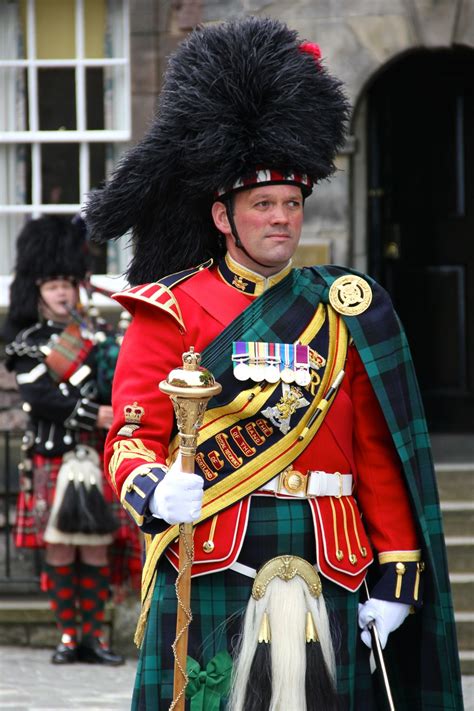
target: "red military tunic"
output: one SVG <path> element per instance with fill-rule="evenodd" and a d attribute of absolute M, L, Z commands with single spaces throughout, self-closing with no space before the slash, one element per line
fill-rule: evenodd
<path fill-rule="evenodd" d="M 146 532 L 162 532 L 164 523 L 148 516 L 147 502 L 160 479 L 156 469 L 150 471 L 152 464 L 166 465 L 169 455 L 168 447 L 172 434 L 174 418 L 171 402 L 157 386 L 180 363 L 182 354 L 192 346 L 200 352 L 267 287 L 286 276 L 288 268 L 268 281 L 226 259 L 225 268 L 203 269 L 169 289 L 159 283 L 130 289 L 115 298 L 134 316 L 123 343 L 115 375 L 113 399 L 115 418 L 106 443 L 106 468 L 112 484 L 128 511 Z M 378 596 L 416 604 L 419 600 L 416 562 L 420 560 L 418 540 L 399 460 L 381 409 L 355 347 L 349 345 L 344 380 L 317 434 L 293 464 L 295 470 L 353 473 L 355 497 L 323 497 L 312 502 L 319 570 L 327 577 L 351 590 L 359 586 L 373 557 L 359 518 L 358 505 L 372 546 L 385 570 Z M 238 554 L 248 512 L 248 497 L 243 506 L 236 504 L 222 514 L 213 532 L 218 541 L 219 556 L 214 553 L 212 564 L 200 543 L 209 536 L 209 521 L 198 524 L 195 536 L 196 562 L 192 573 L 208 572 L 230 566 Z M 395 573 L 395 564 L 402 560 L 408 570 L 402 588 Z M 339 548 L 344 555 L 342 562 L 336 555 Z M 350 562 L 351 555 L 358 560 L 355 565 Z M 167 554 L 173 563 L 172 550 Z"/>

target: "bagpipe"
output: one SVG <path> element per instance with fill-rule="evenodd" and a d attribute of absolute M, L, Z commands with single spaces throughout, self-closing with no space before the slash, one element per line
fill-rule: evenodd
<path fill-rule="evenodd" d="M 120 348 L 125 332 L 130 323 L 130 315 L 125 311 L 121 312 L 117 326 L 110 324 L 100 316 L 99 309 L 91 302 L 94 292 L 112 299 L 113 292 L 91 284 L 90 279 L 81 284 L 86 292 L 89 304 L 85 307 L 81 305 L 76 308 L 68 307 L 71 317 L 71 321 L 54 341 L 41 348 L 46 357 L 45 362 L 51 377 L 58 383 L 69 381 L 74 387 L 79 385 L 94 371 L 98 394 L 98 403 L 110 405 L 113 377 Z"/>

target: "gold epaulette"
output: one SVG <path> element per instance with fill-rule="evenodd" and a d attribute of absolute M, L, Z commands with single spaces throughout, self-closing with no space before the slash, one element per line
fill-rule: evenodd
<path fill-rule="evenodd" d="M 143 302 L 160 309 L 168 314 L 178 322 L 179 326 L 183 329 L 185 328 L 180 308 L 177 300 L 169 288 L 161 283 L 157 282 L 130 288 L 125 291 L 114 294 L 112 297 L 133 315 L 136 306 L 136 302 Z"/>
<path fill-rule="evenodd" d="M 179 304 L 172 292 L 173 287 L 197 273 L 211 266 L 213 262 L 212 259 L 195 267 L 178 272 L 164 277 L 158 281 L 133 287 L 121 292 L 116 293 L 112 297 L 133 315 L 137 302 L 143 302 L 160 309 L 173 317 L 184 331 L 185 327 Z"/>

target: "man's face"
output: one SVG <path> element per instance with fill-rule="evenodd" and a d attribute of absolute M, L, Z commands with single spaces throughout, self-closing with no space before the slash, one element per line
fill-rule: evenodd
<path fill-rule="evenodd" d="M 228 229 L 223 229 L 216 220 L 217 210 L 213 210 L 214 218 L 219 229 L 225 234 L 228 252 L 238 262 L 244 266 L 265 275 L 270 275 L 285 267 L 297 248 L 301 234 L 303 219 L 303 201 L 301 189 L 290 185 L 270 185 L 237 192 L 234 199 L 234 220 L 239 237 L 250 257 L 236 246 L 225 213 L 220 215 Z M 267 269 L 261 269 L 263 264 Z"/>

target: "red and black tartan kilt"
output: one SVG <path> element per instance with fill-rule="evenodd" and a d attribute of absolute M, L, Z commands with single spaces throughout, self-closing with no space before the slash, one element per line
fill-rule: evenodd
<path fill-rule="evenodd" d="M 23 548 L 41 548 L 45 547 L 44 536 L 46 527 L 52 508 L 58 474 L 62 463 L 62 456 L 48 457 L 35 453 L 32 458 L 33 472 L 33 488 L 31 492 L 21 490 L 17 499 L 16 516 L 13 532 L 15 546 Z M 140 582 L 142 566 L 142 549 L 139 530 L 123 508 L 104 476 L 103 481 L 103 496 L 111 508 L 114 516 L 119 525 L 113 535 L 113 541 L 108 548 L 111 565 L 111 583 L 120 585 L 128 581 L 134 589 L 140 589 Z M 80 438 L 81 443 L 93 446 L 99 453 L 102 464 L 103 461 L 102 449 L 104 438 L 94 433 L 83 433 Z"/>

